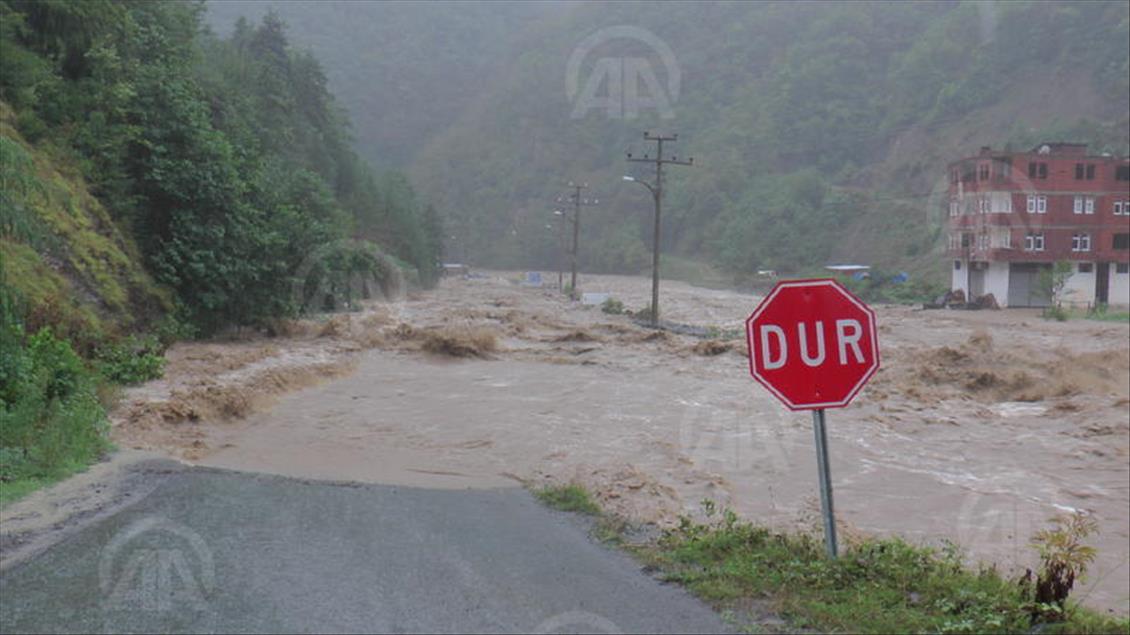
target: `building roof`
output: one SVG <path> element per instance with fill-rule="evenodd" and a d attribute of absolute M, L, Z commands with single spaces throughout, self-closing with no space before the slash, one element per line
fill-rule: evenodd
<path fill-rule="evenodd" d="M 1045 141 L 1026 151 L 1022 150 L 993 149 L 989 146 L 981 146 L 977 155 L 967 156 L 949 163 L 949 167 L 969 161 L 1011 157 L 1012 156 L 1026 156 L 1073 157 L 1090 161 L 1113 162 L 1130 162 L 1130 156 L 1121 157 L 1106 153 L 1099 155 L 1087 154 L 1088 144 L 1062 141 Z"/>

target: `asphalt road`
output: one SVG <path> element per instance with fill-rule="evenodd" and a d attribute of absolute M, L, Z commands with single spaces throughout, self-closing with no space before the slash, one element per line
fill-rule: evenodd
<path fill-rule="evenodd" d="M 169 470 L 162 483 L 136 503 L 78 529 L 60 543 L 0 573 L 0 632 L 716 632 L 728 629 L 713 611 L 675 586 L 663 584 L 644 574 L 631 558 L 593 542 L 578 519 L 546 509 L 522 489 L 440 490 L 318 482 L 196 468 Z"/>

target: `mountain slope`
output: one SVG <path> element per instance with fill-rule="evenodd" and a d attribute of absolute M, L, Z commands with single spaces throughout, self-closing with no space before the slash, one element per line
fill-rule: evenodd
<path fill-rule="evenodd" d="M 565 179 L 588 179 L 603 206 L 586 214 L 582 258 L 590 269 L 645 268 L 650 204 L 643 189 L 619 181 L 632 166 L 624 162 L 623 149 L 645 150 L 640 131 L 657 128 L 681 133 L 674 152 L 695 156 L 696 167 L 671 169 L 664 225 L 664 249 L 712 261 L 738 273 L 770 267 L 795 271 L 840 258 L 891 266 L 928 266 L 938 242 L 938 222 L 928 205 L 945 163 L 984 144 L 1033 143 L 1044 133 L 1102 143 L 1096 150 L 1127 152 L 1127 6 L 1123 4 L 868 4 L 760 3 L 711 5 L 663 3 L 643 12 L 630 5 L 585 5 L 528 38 L 531 49 L 520 54 L 479 103 L 422 150 L 411 171 L 416 183 L 444 209 L 461 211 L 450 223 L 469 239 L 470 251 L 491 262 L 545 266 L 553 244 L 541 228 Z M 596 109 L 575 120 L 564 86 L 566 61 L 573 47 L 587 35 L 620 23 L 647 28 L 670 46 L 682 73 L 682 89 L 670 120 L 645 111 L 636 119 L 613 119 Z M 610 47 L 604 55 L 623 55 Z"/>
<path fill-rule="evenodd" d="M 18 291 L 30 307 L 28 330 L 50 324 L 84 350 L 95 346 L 104 335 L 142 330 L 171 308 L 171 295 L 156 285 L 142 266 L 136 244 L 119 230 L 101 203 L 91 194 L 84 179 L 73 171 L 65 171 L 44 151 L 28 144 L 14 127 L 14 113 L 6 103 L 0 101 L 0 182 L 4 191 L 5 224 L 16 230 L 0 232 L 0 258 L 3 262 L 4 283 Z"/>
<path fill-rule="evenodd" d="M 940 226 L 934 199 L 944 163 L 984 145 L 1032 145 L 1046 137 L 1091 141 L 1097 151 L 1128 152 L 1130 7 L 1125 3 L 1018 2 L 880 3 L 785 2 L 535 3 L 533 7 L 506 3 L 211 3 L 212 23 L 221 29 L 241 14 L 254 17 L 271 6 L 292 20 L 291 37 L 327 61 L 327 74 L 355 121 L 360 152 L 383 165 L 408 165 L 412 183 L 445 214 L 448 253 L 487 265 L 554 267 L 560 251 L 552 211 L 568 180 L 588 181 L 602 205 L 584 212 L 581 265 L 590 270 L 639 271 L 649 264 L 651 204 L 645 190 L 620 179 L 635 166 L 624 162 L 624 150 L 646 151 L 641 135 L 647 129 L 679 132 L 671 152 L 696 158 L 696 167 L 670 170 L 662 242 L 666 252 L 706 261 L 739 275 L 761 267 L 798 272 L 834 260 L 856 260 L 939 275 L 934 271 Z M 597 38 L 575 77 L 582 90 L 594 76 L 597 99 L 609 96 L 608 61 L 642 60 L 660 89 L 668 88 L 668 71 L 656 46 L 603 30 L 627 26 L 667 47 L 682 79 L 678 96 L 671 95 L 670 119 L 646 107 L 635 113 L 579 108 L 567 89 L 568 62 L 590 37 Z"/>

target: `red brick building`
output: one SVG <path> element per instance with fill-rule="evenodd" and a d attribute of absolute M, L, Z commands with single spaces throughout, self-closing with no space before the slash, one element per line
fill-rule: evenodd
<path fill-rule="evenodd" d="M 1028 152 L 995 151 L 984 146 L 978 154 L 949 164 L 949 254 L 952 259 L 952 289 L 961 289 L 971 298 L 991 292 L 1001 306 L 1046 306 L 1051 302 L 1038 288 L 1040 271 L 1063 259 L 1072 262 L 1073 270 L 1059 300 L 1068 305 L 1089 306 L 1100 304 L 1130 306 L 1130 157 L 1088 156 L 1086 144 L 1044 143 Z"/>

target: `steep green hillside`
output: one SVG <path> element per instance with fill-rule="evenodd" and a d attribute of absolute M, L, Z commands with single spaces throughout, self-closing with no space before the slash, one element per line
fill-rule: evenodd
<path fill-rule="evenodd" d="M 171 295 L 158 287 L 143 268 L 135 243 L 120 231 L 100 202 L 91 194 L 84 179 L 72 169 L 67 170 L 46 151 L 30 146 L 14 128 L 15 114 L 7 104 L 0 101 L 0 189 L 3 193 L 3 229 L 0 233 L 0 255 L 5 283 L 15 289 L 29 306 L 28 329 L 32 332 L 49 325 L 88 351 L 104 336 L 145 329 L 171 308 Z"/>
<path fill-rule="evenodd" d="M 178 316 L 207 334 L 228 326 L 261 325 L 274 318 L 321 307 L 327 300 L 308 297 L 320 287 L 342 290 L 341 281 L 356 273 L 385 278 L 399 263 L 425 285 L 435 278 L 440 231 L 437 214 L 396 174 L 378 177 L 350 146 L 348 118 L 339 110 L 317 58 L 290 47 L 281 18 L 269 13 L 258 25 L 242 22 L 229 38 L 218 38 L 202 28 L 203 3 L 3 0 L 0 5 L 0 96 L 15 110 L 6 114 L 5 168 L 21 191 L 4 205 L 4 240 L 33 314 L 45 310 L 46 286 L 29 282 L 36 254 L 71 282 L 75 302 L 131 318 L 119 328 L 130 329 L 133 318 L 169 309 L 147 300 L 140 265 L 174 294 Z M 52 173 L 61 172 L 89 187 L 70 188 Z M 56 212 L 77 206 L 89 211 L 86 216 Z M 60 199 L 56 191 L 69 189 L 78 199 Z"/>

